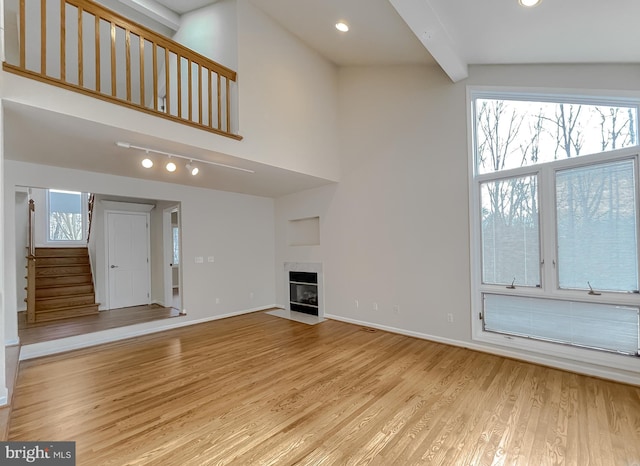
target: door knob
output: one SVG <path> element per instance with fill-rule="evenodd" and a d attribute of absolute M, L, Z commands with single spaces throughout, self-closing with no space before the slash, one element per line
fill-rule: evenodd
<path fill-rule="evenodd" d="M 110 268 L 113 268 L 111 269 L 116 268 L 119 266 L 113 265 L 111 265 Z"/>

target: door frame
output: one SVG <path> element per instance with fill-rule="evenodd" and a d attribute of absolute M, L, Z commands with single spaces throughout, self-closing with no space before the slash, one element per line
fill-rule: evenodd
<path fill-rule="evenodd" d="M 147 291 L 148 297 L 147 304 L 151 303 L 151 249 L 150 226 L 150 211 L 154 206 L 149 205 L 150 209 L 121 210 L 105 209 L 104 214 L 104 220 L 105 238 L 104 243 L 105 251 L 104 270 L 106 281 L 105 297 L 106 305 L 106 310 L 111 309 L 110 295 L 111 291 L 110 272 L 110 266 L 109 262 L 110 258 L 109 243 L 109 214 L 136 215 L 145 215 L 147 226 L 146 230 L 147 258 L 148 258 L 146 271 L 147 277 Z M 131 204 L 137 206 L 141 204 Z"/>
<path fill-rule="evenodd" d="M 163 209 L 163 269 L 164 295 L 164 307 L 172 307 L 173 299 L 173 288 L 172 267 L 168 266 L 173 260 L 173 237 L 171 215 L 172 211 L 177 211 L 179 235 L 179 243 L 178 245 L 180 261 L 178 275 L 178 287 L 180 299 L 180 306 L 179 311 L 182 311 L 182 304 L 183 300 L 182 293 L 182 249 L 181 245 L 182 239 L 181 216 L 180 205 L 178 204 L 173 206 Z"/>

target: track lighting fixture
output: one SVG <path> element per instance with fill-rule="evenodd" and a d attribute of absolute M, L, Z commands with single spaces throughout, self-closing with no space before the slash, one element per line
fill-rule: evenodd
<path fill-rule="evenodd" d="M 138 146 L 125 142 L 118 142 L 115 144 L 119 147 L 127 149 L 132 149 L 144 151 L 147 155 L 150 153 L 167 156 L 169 160 L 165 167 L 169 172 L 173 172 L 177 170 L 177 165 L 170 159 L 177 158 L 190 161 L 186 164 L 186 168 L 193 177 L 199 173 L 199 167 L 193 164 L 196 162 L 199 164 L 206 164 L 251 173 L 255 173 L 255 171 L 248 169 L 201 159 L 191 157 L 167 152 L 150 148 Z M 147 156 L 142 162 L 143 167 L 150 168 L 154 165 L 153 161 Z"/>
<path fill-rule="evenodd" d="M 193 165 L 193 161 L 191 159 L 190 163 L 186 164 L 186 168 L 193 177 L 199 173 L 199 169 L 198 167 Z"/>

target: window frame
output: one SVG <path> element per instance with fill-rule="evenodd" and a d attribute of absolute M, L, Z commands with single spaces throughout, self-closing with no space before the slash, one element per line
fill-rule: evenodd
<path fill-rule="evenodd" d="M 76 193 L 79 191 L 72 191 L 61 189 L 47 188 L 45 197 L 46 203 L 46 223 L 45 242 L 47 245 L 58 246 L 67 246 L 71 247 L 76 246 L 85 246 L 87 241 L 88 223 L 88 193 L 84 192 L 80 192 L 80 196 L 82 229 L 82 238 L 79 240 L 54 240 L 50 239 L 50 230 L 51 226 L 50 221 L 51 217 L 50 206 L 50 192 L 53 191 L 67 193 Z"/>
<path fill-rule="evenodd" d="M 635 159 L 636 218 L 638 261 L 638 270 L 640 271 L 640 189 L 640 145 L 593 154 L 488 173 L 477 173 L 475 99 L 510 99 L 530 101 L 544 101 L 596 105 L 614 105 L 635 106 L 640 120 L 640 92 L 589 92 L 563 89 L 555 90 L 532 88 L 513 88 L 478 86 L 467 86 L 467 102 L 469 201 L 470 237 L 472 340 L 499 346 L 508 349 L 524 350 L 542 355 L 595 363 L 628 370 L 640 371 L 639 359 L 615 354 L 528 338 L 485 331 L 482 318 L 484 294 L 495 294 L 619 305 L 640 307 L 639 294 L 614 291 L 601 291 L 601 295 L 593 296 L 582 290 L 566 289 L 559 288 L 558 269 L 548 264 L 557 259 L 557 223 L 555 203 L 556 196 L 555 175 L 560 170 L 622 160 Z M 541 287 L 522 286 L 510 290 L 503 285 L 483 283 L 482 258 L 482 236 L 481 187 L 484 182 L 523 176 L 538 176 L 539 225 L 541 268 L 540 275 Z M 533 359 L 545 359 L 534 355 Z"/>

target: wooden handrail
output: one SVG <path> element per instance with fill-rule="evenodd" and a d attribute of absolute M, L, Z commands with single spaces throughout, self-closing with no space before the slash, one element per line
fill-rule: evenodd
<path fill-rule="evenodd" d="M 4 70 L 98 98 L 203 129 L 238 140 L 243 138 L 231 132 L 231 83 L 237 80 L 236 72 L 180 44 L 89 0 L 40 0 L 40 15 L 28 14 L 26 0 L 19 0 L 19 63 L 3 63 Z M 38 34 L 40 38 L 40 52 L 27 47 Z M 45 39 L 59 34 L 60 46 L 50 46 Z M 77 54 L 77 64 L 67 61 L 72 54 Z M 214 104 L 218 108 L 217 116 L 212 110 Z M 60 9 L 59 14 L 51 14 L 56 8 Z M 223 80 L 226 92 L 221 93 Z M 106 89 L 104 80 L 111 81 Z M 164 101 L 164 105 L 157 105 L 160 100 Z M 68 37 L 75 33 L 77 37 Z"/>
<path fill-rule="evenodd" d="M 87 239 L 87 245 L 89 242 L 92 225 L 93 214 L 95 199 L 95 195 L 96 194 L 92 193 L 89 195 L 88 204 L 88 218 Z"/>
<path fill-rule="evenodd" d="M 35 221 L 35 204 L 33 199 L 30 198 L 28 208 L 28 242 L 27 247 L 28 251 L 27 260 L 27 323 L 35 323 L 35 313 L 36 291 L 35 285 L 36 277 L 36 268 L 35 245 L 34 235 Z"/>

